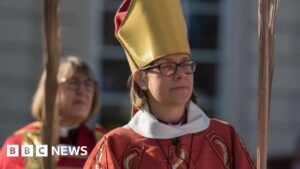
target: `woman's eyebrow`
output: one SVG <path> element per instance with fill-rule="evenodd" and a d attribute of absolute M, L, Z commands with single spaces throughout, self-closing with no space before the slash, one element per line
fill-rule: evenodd
<path fill-rule="evenodd" d="M 156 61 L 154 64 L 158 64 L 162 62 L 160 61 L 165 62 L 173 62 L 176 60 L 170 57 L 164 57 L 166 58 L 161 58 L 157 60 Z M 186 56 L 182 58 L 181 57 L 180 61 L 190 60 L 191 58 L 188 56 Z"/>
<path fill-rule="evenodd" d="M 159 59 L 152 63 L 155 64 L 159 64 L 165 62 L 172 62 L 173 60 L 169 58 L 163 58 Z"/>
<path fill-rule="evenodd" d="M 181 60 L 181 61 L 190 60 L 192 59 L 189 57 L 183 57 Z"/>
<path fill-rule="evenodd" d="M 164 57 L 166 58 L 161 58 L 158 60 L 156 61 L 173 61 L 173 59 L 169 57 Z"/>

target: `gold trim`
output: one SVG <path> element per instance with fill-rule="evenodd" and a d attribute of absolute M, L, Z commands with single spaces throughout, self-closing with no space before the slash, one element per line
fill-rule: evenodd
<path fill-rule="evenodd" d="M 229 155 L 228 150 L 226 146 L 223 141 L 220 141 L 222 140 L 216 138 L 213 142 L 218 145 L 220 146 L 220 147 L 223 151 L 223 164 L 225 165 L 226 169 L 230 169 L 229 162 Z"/>

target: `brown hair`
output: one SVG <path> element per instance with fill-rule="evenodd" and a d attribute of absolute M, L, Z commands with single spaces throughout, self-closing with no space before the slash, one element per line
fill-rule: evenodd
<path fill-rule="evenodd" d="M 78 72 L 83 74 L 86 75 L 93 80 L 95 80 L 95 78 L 90 67 L 84 62 L 79 58 L 75 56 L 69 56 L 61 59 L 57 75 L 57 81 L 68 74 L 75 72 Z M 46 74 L 45 69 L 42 74 L 41 78 L 39 82 L 38 87 L 34 95 L 31 110 L 32 108 L 32 114 L 35 119 L 40 120 L 41 120 L 42 113 L 45 100 L 44 99 L 45 95 L 44 91 L 45 87 Z M 96 87 L 94 91 L 94 95 L 92 105 L 91 111 L 89 115 L 89 117 L 99 111 L 100 107 L 100 97 L 98 87 Z"/>
<path fill-rule="evenodd" d="M 130 75 L 128 79 L 128 86 L 130 90 L 130 98 L 132 106 L 138 109 L 140 109 L 144 107 L 144 106 L 147 102 L 147 95 L 145 91 L 141 88 L 135 80 L 134 80 L 132 75 Z M 195 91 L 193 91 L 190 98 L 190 101 L 193 101 L 195 103 L 197 102 L 197 98 L 194 92 Z M 140 72 L 143 74 L 144 76 L 144 72 Z"/>

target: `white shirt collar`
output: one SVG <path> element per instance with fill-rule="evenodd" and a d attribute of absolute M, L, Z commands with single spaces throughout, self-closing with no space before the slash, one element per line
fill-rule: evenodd
<path fill-rule="evenodd" d="M 78 125 L 68 126 L 60 126 L 59 129 L 59 136 L 62 137 L 67 137 L 68 136 L 68 132 L 71 130 L 79 127 L 79 123 Z"/>
<path fill-rule="evenodd" d="M 142 136 L 147 138 L 160 139 L 165 139 L 177 137 L 188 134 L 199 132 L 204 130 L 207 129 L 210 123 L 210 118 L 208 118 L 205 114 L 197 105 L 192 102 L 190 102 L 188 109 L 188 116 L 187 123 L 179 126 L 177 125 L 167 125 L 160 122 L 150 113 L 147 106 L 146 105 L 144 110 L 139 110 L 133 117 L 125 127 L 128 128 L 128 127 L 132 129 L 137 133 Z"/>

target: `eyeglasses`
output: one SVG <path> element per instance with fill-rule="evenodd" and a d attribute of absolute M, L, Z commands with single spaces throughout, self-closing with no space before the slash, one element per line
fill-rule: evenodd
<path fill-rule="evenodd" d="M 96 86 L 97 86 L 97 82 L 93 80 L 89 79 L 84 81 L 82 81 L 79 79 L 74 77 L 68 78 L 63 77 L 60 82 L 60 83 L 64 84 L 70 89 L 76 91 L 74 90 L 78 90 L 82 88 L 83 86 L 85 90 L 89 92 L 93 92 Z"/>
<path fill-rule="evenodd" d="M 156 69 L 156 68 L 160 70 L 161 75 L 166 76 L 171 76 L 175 74 L 177 71 L 179 66 L 181 68 L 183 72 L 187 74 L 191 74 L 195 72 L 197 63 L 195 61 L 191 60 L 187 60 L 180 63 L 170 62 L 159 63 L 161 64 L 147 66 L 139 70 L 143 71 L 147 71 L 152 69 Z"/>

